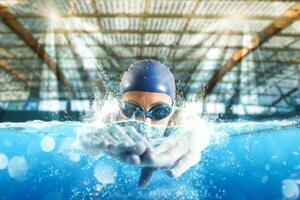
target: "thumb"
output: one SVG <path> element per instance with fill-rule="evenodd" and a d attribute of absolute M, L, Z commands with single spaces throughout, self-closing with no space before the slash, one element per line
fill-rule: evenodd
<path fill-rule="evenodd" d="M 138 187 L 142 187 L 141 188 L 146 186 L 151 178 L 151 177 L 153 173 L 156 169 L 152 167 L 144 167 L 143 169 L 142 167 L 140 178 L 139 177 Z"/>

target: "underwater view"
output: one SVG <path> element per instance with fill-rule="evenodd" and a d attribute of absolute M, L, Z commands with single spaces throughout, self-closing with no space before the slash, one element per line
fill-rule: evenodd
<path fill-rule="evenodd" d="M 300 173 L 300 158 L 300 120 L 296 118 L 291 120 L 256 122 L 245 121 L 228 123 L 214 123 L 215 134 L 221 136 L 218 143 L 208 145 L 202 152 L 200 162 L 178 178 L 171 178 L 161 171 L 154 174 L 148 186 L 144 188 L 137 188 L 140 168 L 118 162 L 105 155 L 90 156 L 74 145 L 79 131 L 84 123 L 76 122 L 49 122 L 35 121 L 23 123 L 2 123 L 0 127 L 0 200 L 15 199 L 131 199 L 297 199 L 299 195 Z"/>

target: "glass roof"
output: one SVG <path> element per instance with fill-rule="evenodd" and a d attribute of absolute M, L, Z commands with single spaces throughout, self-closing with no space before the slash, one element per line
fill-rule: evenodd
<path fill-rule="evenodd" d="M 137 59 L 150 58 L 157 59 L 169 66 L 174 74 L 180 91 L 187 97 L 200 94 L 205 86 L 210 85 L 204 100 L 204 111 L 217 114 L 264 114 L 295 113 L 299 112 L 300 96 L 299 86 L 300 80 L 300 1 L 258 0 L 237 1 L 231 0 L 118 0 L 71 0 L 0 0 L 0 86 L 0 109 L 46 110 L 52 102 L 58 110 L 65 110 L 66 101 L 76 102 L 71 107 L 80 111 L 89 107 L 87 103 L 96 96 L 102 96 L 110 92 L 118 91 L 118 83 L 120 76 L 129 64 Z"/>

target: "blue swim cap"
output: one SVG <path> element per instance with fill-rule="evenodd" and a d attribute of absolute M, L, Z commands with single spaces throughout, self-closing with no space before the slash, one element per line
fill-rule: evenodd
<path fill-rule="evenodd" d="M 168 94 L 174 101 L 176 93 L 175 82 L 173 75 L 169 69 L 169 68 L 157 61 L 149 59 L 142 60 L 137 61 L 130 65 L 127 71 L 123 74 L 120 85 L 121 93 L 123 94 L 127 92 L 133 91 L 154 92 Z"/>

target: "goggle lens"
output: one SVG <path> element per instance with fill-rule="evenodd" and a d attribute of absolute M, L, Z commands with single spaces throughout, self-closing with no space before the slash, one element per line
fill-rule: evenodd
<path fill-rule="evenodd" d="M 172 107 L 170 105 L 166 104 L 158 104 L 154 106 L 147 112 L 144 111 L 140 106 L 130 102 L 126 102 L 121 105 L 121 110 L 124 115 L 128 118 L 139 118 L 148 117 L 155 120 L 160 120 L 165 118 L 170 115 L 172 111 Z"/>

